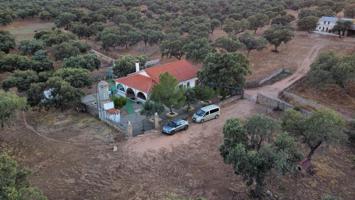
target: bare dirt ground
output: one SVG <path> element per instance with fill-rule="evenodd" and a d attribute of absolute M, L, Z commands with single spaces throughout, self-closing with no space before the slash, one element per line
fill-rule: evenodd
<path fill-rule="evenodd" d="M 313 100 L 322 105 L 329 107 L 350 118 L 355 118 L 355 98 L 347 94 L 345 90 L 337 85 L 328 85 L 321 88 L 310 87 L 306 82 L 299 84 L 295 87 L 290 90 L 290 91 L 304 98 Z"/>
<path fill-rule="evenodd" d="M 48 30 L 54 27 L 54 23 L 42 21 L 39 19 L 34 18 L 34 19 L 19 20 L 5 26 L 0 26 L 0 30 L 6 30 L 10 32 L 10 33 L 14 35 L 17 42 L 23 40 L 28 40 L 32 39 L 36 31 Z"/>
<path fill-rule="evenodd" d="M 2 142 L 19 161 L 33 171 L 31 182 L 42 190 L 51 199 L 55 200 L 66 199 L 70 200 L 89 199 L 109 200 L 126 199 L 165 199 L 168 193 L 175 193 L 182 196 L 197 197 L 204 197 L 210 200 L 231 199 L 248 199 L 247 190 L 239 176 L 234 175 L 231 167 L 224 164 L 219 152 L 218 148 L 222 141 L 222 127 L 225 120 L 234 117 L 246 118 L 253 114 L 271 112 L 264 108 L 246 100 L 225 104 L 222 108 L 222 115 L 219 119 L 201 124 L 193 124 L 188 131 L 182 132 L 172 136 L 165 136 L 158 133 L 153 133 L 123 141 L 121 136 L 97 120 L 85 114 L 71 113 L 44 113 L 31 112 L 26 114 L 26 119 L 33 119 L 26 124 L 23 120 L 16 121 L 16 126 L 1 131 Z M 347 200 L 351 200 L 355 193 L 355 185 L 352 179 L 355 175 L 352 149 L 345 147 L 340 148 L 322 149 L 315 155 L 315 164 L 317 168 L 317 174 L 311 177 L 307 176 L 298 178 L 296 183 L 287 178 L 267 179 L 269 190 L 276 194 L 282 199 L 319 199 L 321 195 L 328 193 L 335 193 Z M 113 153 L 112 148 L 115 143 L 118 147 L 118 151 Z M 117 142 L 113 143 L 112 138 L 116 138 Z"/>
<path fill-rule="evenodd" d="M 28 121 L 28 126 L 22 121 L 18 121 L 17 126 L 1 131 L 1 136 L 18 160 L 34 172 L 31 178 L 32 183 L 41 188 L 50 199 L 164 199 L 168 191 L 188 196 L 204 196 L 210 199 L 225 199 L 232 194 L 233 190 L 239 191 L 241 186 L 239 178 L 234 176 L 229 166 L 224 165 L 217 148 L 221 142 L 221 129 L 225 120 L 231 117 L 247 117 L 254 113 L 265 112 L 265 108 L 259 107 L 248 101 L 242 101 L 224 106 L 221 111 L 225 113 L 220 119 L 200 125 L 195 123 L 188 131 L 169 137 L 163 136 L 157 132 L 125 141 L 116 142 L 119 148 L 118 152 L 112 152 L 113 141 L 105 139 L 113 133 L 101 123 L 84 114 L 64 113 L 29 113 L 26 117 L 34 120 Z M 225 184 L 225 177 L 228 181 Z"/>

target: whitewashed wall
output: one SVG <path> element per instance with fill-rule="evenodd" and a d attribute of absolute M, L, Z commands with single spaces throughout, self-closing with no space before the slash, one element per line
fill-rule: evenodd
<path fill-rule="evenodd" d="M 188 86 L 192 88 L 194 88 L 196 85 L 196 81 L 197 83 L 198 78 L 194 78 L 192 79 L 180 82 L 179 85 L 182 85 L 188 87 Z"/>

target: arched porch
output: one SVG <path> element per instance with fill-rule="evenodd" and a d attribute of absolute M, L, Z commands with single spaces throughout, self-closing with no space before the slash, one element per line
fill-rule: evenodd
<path fill-rule="evenodd" d="M 130 99 L 135 100 L 136 98 L 136 96 L 133 89 L 131 88 L 127 88 L 126 93 L 126 97 Z"/>
<path fill-rule="evenodd" d="M 144 93 L 140 92 L 137 93 L 137 98 L 142 99 L 140 100 L 146 101 L 147 99 L 146 95 Z"/>

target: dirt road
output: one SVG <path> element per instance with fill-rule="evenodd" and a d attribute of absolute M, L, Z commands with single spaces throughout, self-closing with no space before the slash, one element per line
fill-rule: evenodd
<path fill-rule="evenodd" d="M 268 96 L 276 98 L 278 97 L 280 92 L 287 88 L 306 75 L 310 69 L 310 66 L 317 57 L 318 56 L 320 51 L 326 44 L 324 43 L 318 43 L 309 50 L 307 54 L 307 58 L 303 60 L 302 64 L 298 67 L 295 73 L 294 73 L 290 76 L 271 85 L 268 85 L 261 87 L 253 89 L 246 90 L 245 93 L 246 95 L 255 100 L 258 93 L 261 93 Z"/>

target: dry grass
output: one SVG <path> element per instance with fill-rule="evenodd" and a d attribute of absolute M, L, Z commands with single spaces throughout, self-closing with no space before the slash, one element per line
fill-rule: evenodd
<path fill-rule="evenodd" d="M 28 20 L 22 20 L 16 21 L 8 25 L 4 26 L 0 26 L 0 30 L 6 30 L 8 31 L 15 36 L 16 41 L 18 42 L 22 40 L 28 40 L 32 39 L 36 31 L 48 30 L 54 27 L 54 23 L 50 22 L 44 22 L 38 19 L 32 19 Z"/>
<path fill-rule="evenodd" d="M 331 85 L 325 86 L 322 88 L 317 88 L 310 86 L 305 82 L 300 84 L 299 84 L 294 88 L 290 91 L 305 98 L 314 100 L 315 101 L 320 104 L 331 108 L 349 117 L 354 117 L 355 113 L 355 98 L 352 97 L 345 93 L 344 89 L 343 89 L 336 85 Z"/>

